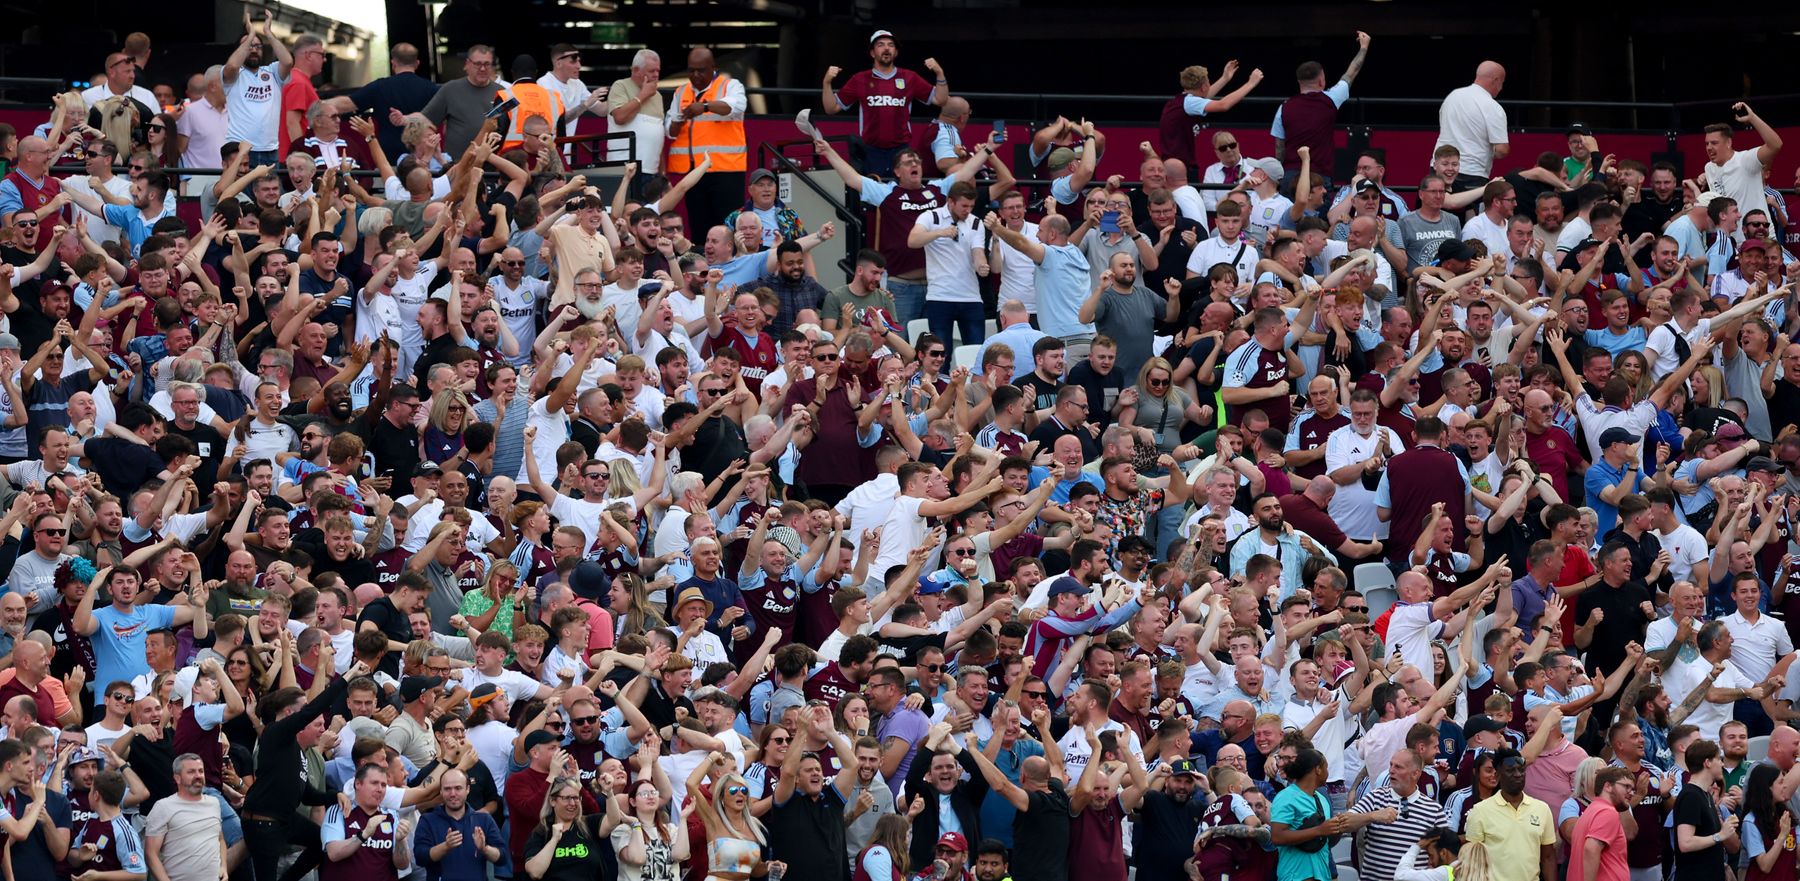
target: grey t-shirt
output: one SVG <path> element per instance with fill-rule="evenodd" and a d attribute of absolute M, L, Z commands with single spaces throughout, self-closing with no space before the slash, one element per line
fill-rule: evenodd
<path fill-rule="evenodd" d="M 443 149 L 453 156 L 459 156 L 470 143 L 483 123 L 483 117 L 492 106 L 499 87 L 495 84 L 477 87 L 464 78 L 443 84 L 420 113 L 435 123 L 447 123 Z"/>
<path fill-rule="evenodd" d="M 35 616 L 50 609 L 58 601 L 54 580 L 55 572 L 63 561 L 72 558 L 67 554 L 61 554 L 53 559 L 47 559 L 35 551 L 22 551 L 14 564 L 5 586 L 7 592 L 22 594 L 28 605 L 28 614 Z"/>
<path fill-rule="evenodd" d="M 160 799 L 150 811 L 144 829 L 144 836 L 161 838 L 160 858 L 168 878 L 216 878 L 220 863 L 219 842 L 222 829 L 221 813 L 224 803 L 216 796 L 203 794 L 198 801 L 188 801 L 177 795 Z"/>
<path fill-rule="evenodd" d="M 1095 311 L 1096 333 L 1111 337 L 1117 344 L 1118 355 L 1114 370 L 1122 376 L 1135 379 L 1140 368 L 1152 356 L 1154 325 L 1164 315 L 1168 304 L 1165 297 L 1138 283 L 1128 295 L 1111 288 L 1102 294 Z"/>
<path fill-rule="evenodd" d="M 1139 253 L 1137 243 L 1132 237 L 1120 234 L 1117 242 L 1108 242 L 1109 235 L 1094 229 L 1084 236 L 1079 247 L 1088 260 L 1089 266 L 1089 292 L 1098 284 L 1102 273 L 1110 267 L 1112 257 L 1119 253 L 1127 253 L 1136 258 Z M 1138 272 L 1143 273 L 1144 269 L 1140 264 Z"/>
<path fill-rule="evenodd" d="M 1408 255 L 1408 270 L 1434 262 L 1441 242 L 1461 238 L 1461 221 L 1450 212 L 1441 212 L 1439 221 L 1433 222 L 1425 220 L 1420 212 L 1415 211 L 1400 219 L 1398 225 L 1403 247 Z"/>
<path fill-rule="evenodd" d="M 1767 401 L 1760 393 L 1762 364 L 1751 359 L 1740 348 L 1734 355 L 1726 357 L 1722 363 L 1726 388 L 1746 403 L 1745 429 L 1750 436 L 1766 442 L 1773 439 Z M 1781 373 L 1778 365 L 1776 376 L 1777 381 L 1781 378 Z"/>

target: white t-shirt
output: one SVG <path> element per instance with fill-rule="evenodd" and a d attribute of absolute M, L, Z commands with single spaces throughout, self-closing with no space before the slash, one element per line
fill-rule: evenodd
<path fill-rule="evenodd" d="M 1767 211 L 1762 172 L 1762 166 L 1755 150 L 1738 150 L 1722 165 L 1710 162 L 1706 164 L 1703 171 L 1709 190 L 1734 199 L 1741 213 L 1746 215 L 1754 211 Z M 1743 237 L 1741 225 L 1733 237 L 1741 241 Z M 1725 267 L 1717 267 L 1719 272 Z"/>
<path fill-rule="evenodd" d="M 421 261 L 412 278 L 403 278 L 396 272 L 392 277 L 390 292 L 397 307 L 401 323 L 400 343 L 404 369 L 410 372 L 412 362 L 423 352 L 425 341 L 418 320 L 420 310 L 428 298 L 428 292 L 439 271 L 439 264 L 434 261 Z"/>
<path fill-rule="evenodd" d="M 1463 225 L 1461 237 L 1464 241 L 1478 240 L 1484 242 L 1490 254 L 1506 254 L 1509 249 L 1506 231 L 1506 223 L 1495 223 L 1484 213 L 1479 213 Z"/>
<path fill-rule="evenodd" d="M 1259 243 L 1266 243 L 1272 233 L 1282 228 L 1282 219 L 1289 218 L 1293 204 L 1292 200 L 1279 194 L 1264 198 L 1251 191 L 1250 196 L 1252 205 L 1247 223 L 1247 228 L 1252 238 Z"/>
<path fill-rule="evenodd" d="M 920 507 L 927 499 L 901 495 L 896 497 L 881 527 L 882 540 L 879 554 L 869 569 L 871 579 L 877 581 L 893 566 L 904 564 L 912 549 L 924 543 L 930 528 L 926 519 L 919 514 Z M 925 562 L 924 571 L 934 571 L 937 567 L 936 562 L 941 553 L 940 548 Z"/>
<path fill-rule="evenodd" d="M 1376 517 L 1376 490 L 1368 489 L 1359 478 L 1347 485 L 1339 485 L 1328 508 L 1330 516 L 1350 539 L 1361 541 L 1377 538 L 1386 539 L 1389 524 Z M 1326 445 L 1326 468 L 1328 473 L 1344 466 L 1365 460 L 1374 454 L 1383 433 L 1387 433 L 1390 457 L 1404 451 L 1404 443 L 1399 436 L 1387 428 L 1377 425 L 1367 438 L 1360 436 L 1353 425 L 1338 428 L 1328 437 Z"/>
<path fill-rule="evenodd" d="M 109 223 L 101 216 L 91 213 L 72 203 L 69 208 L 77 217 L 85 218 L 90 235 L 95 241 L 103 243 L 118 241 L 121 234 L 120 228 Z M 109 179 L 102 187 L 115 198 L 128 199 L 130 192 L 130 180 L 126 176 L 118 175 Z M 97 195 L 87 176 L 76 175 L 62 179 L 62 185 L 64 189 L 89 195 Z M 218 161 L 215 153 L 214 164 Z"/>
<path fill-rule="evenodd" d="M 508 773 L 513 750 L 513 742 L 519 732 L 499 720 L 491 720 L 480 725 L 467 728 L 465 738 L 476 751 L 478 756 L 493 777 L 498 793 L 504 797 L 505 779 Z"/>
<path fill-rule="evenodd" d="M 600 519 L 609 503 L 594 503 L 559 494 L 551 500 L 550 513 L 564 525 L 571 525 L 580 529 L 585 537 L 585 547 L 592 548 L 600 535 Z"/>
<path fill-rule="evenodd" d="M 267 64 L 260 68 L 242 67 L 235 79 L 224 84 L 227 108 L 227 142 L 248 143 L 253 151 L 271 152 L 278 150 L 281 97 L 284 81 L 280 76 L 280 64 Z M 149 106 L 156 106 L 153 98 Z"/>
<path fill-rule="evenodd" d="M 547 482 L 555 481 L 557 475 L 555 454 L 558 447 L 569 438 L 569 422 L 567 414 L 560 408 L 553 412 L 548 409 L 549 395 L 532 402 L 527 425 L 536 428 L 537 434 L 527 453 L 536 457 L 540 477 Z M 527 485 L 526 465 L 521 461 L 519 474 L 515 477 L 521 485 Z"/>
<path fill-rule="evenodd" d="M 365 299 L 365 293 L 359 292 L 355 299 L 356 341 L 367 342 L 380 338 L 384 329 L 390 338 L 398 342 L 404 340 L 406 333 L 400 306 L 393 295 L 378 290 L 371 299 Z"/>
<path fill-rule="evenodd" d="M 1240 282 L 1248 282 L 1255 278 L 1254 270 L 1259 257 L 1257 249 L 1248 243 L 1231 243 L 1214 236 L 1199 241 L 1190 254 L 1186 269 L 1203 278 L 1213 266 L 1220 263 L 1234 264 Z"/>
<path fill-rule="evenodd" d="M 1676 346 L 1676 334 L 1679 329 L 1673 320 L 1660 325 L 1649 333 L 1646 344 L 1647 350 L 1654 351 L 1657 356 L 1651 366 L 1652 377 L 1659 380 L 1673 372 L 1680 366 L 1680 360 Z M 1681 333 L 1691 349 L 1697 346 L 1700 340 L 1711 333 L 1710 318 L 1699 318 L 1692 330 Z"/>
<path fill-rule="evenodd" d="M 997 268 L 1001 274 L 999 300 L 1017 299 L 1026 306 L 1028 313 L 1036 315 L 1035 262 L 1001 238 L 996 249 L 1000 264 Z M 1027 239 L 1037 241 L 1037 225 L 1025 220 L 1019 232 Z"/>
<path fill-rule="evenodd" d="M 1065 766 L 1072 779 L 1078 780 L 1086 766 L 1092 753 L 1091 748 L 1086 739 L 1085 731 L 1080 726 L 1072 726 L 1057 743 L 1064 756 Z M 1123 735 L 1128 742 L 1130 752 L 1141 759 L 1143 754 L 1141 744 L 1137 735 L 1115 720 L 1109 719 L 1099 727 L 1098 732 L 1110 731 Z"/>
<path fill-rule="evenodd" d="M 1460 152 L 1459 174 L 1484 178 L 1489 176 L 1492 156 L 1492 145 L 1508 143 L 1507 122 L 1504 110 L 1482 86 L 1472 83 L 1449 93 L 1440 106 L 1439 115 L 1440 133 L 1433 149 L 1446 144 L 1454 145 Z"/>
<path fill-rule="evenodd" d="M 1663 550 L 1669 553 L 1671 558 L 1669 573 L 1677 581 L 1691 581 L 1694 565 L 1707 560 L 1710 553 L 1703 535 L 1687 524 L 1678 524 L 1675 529 L 1666 534 L 1659 531 L 1653 531 Z"/>
<path fill-rule="evenodd" d="M 292 427 L 282 422 L 266 424 L 254 418 L 248 422 L 246 439 L 241 443 L 235 430 L 227 438 L 225 455 L 229 456 L 241 447 L 245 452 L 240 458 L 244 461 L 266 459 L 273 462 L 276 453 L 298 450 L 299 439 Z"/>
<path fill-rule="evenodd" d="M 1401 655 L 1405 662 L 1423 671 L 1432 669 L 1431 638 L 1442 632 L 1444 626 L 1431 617 L 1432 603 L 1428 601 L 1420 603 L 1397 603 L 1393 608 L 1387 634 L 1387 647 Z"/>
<path fill-rule="evenodd" d="M 916 222 L 918 228 L 934 231 L 954 226 L 959 230 L 956 237 L 936 238 L 927 242 L 923 249 L 926 260 L 928 302 L 981 302 L 979 280 L 974 269 L 971 254 L 985 247 L 985 230 L 973 213 L 959 222 L 953 220 L 948 208 L 938 208 L 921 215 Z"/>

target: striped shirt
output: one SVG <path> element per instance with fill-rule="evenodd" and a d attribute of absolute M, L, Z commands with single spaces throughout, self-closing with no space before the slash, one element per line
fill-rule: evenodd
<path fill-rule="evenodd" d="M 1356 802 L 1351 812 L 1362 813 L 1393 807 L 1400 812 L 1395 822 L 1366 825 L 1359 834 L 1358 859 L 1358 877 L 1377 881 L 1391 881 L 1402 857 L 1407 853 L 1409 847 L 1420 840 L 1429 829 L 1446 824 L 1445 808 L 1421 791 L 1416 791 L 1409 797 L 1402 798 L 1390 787 L 1385 786 L 1371 791 Z"/>
<path fill-rule="evenodd" d="M 1013 429 L 1005 429 L 995 424 L 991 423 L 976 434 L 975 444 L 981 448 L 995 450 L 1003 456 L 1017 456 L 1022 454 L 1028 440 L 1025 435 Z"/>

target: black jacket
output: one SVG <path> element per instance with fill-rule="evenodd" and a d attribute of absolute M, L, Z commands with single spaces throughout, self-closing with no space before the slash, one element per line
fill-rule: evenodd
<path fill-rule="evenodd" d="M 926 778 L 937 752 L 921 746 L 908 770 L 904 797 L 909 800 L 917 794 L 925 799 L 922 812 L 913 820 L 908 862 L 913 866 L 929 867 L 935 857 L 935 847 L 940 835 L 940 802 L 938 790 Z M 961 826 L 964 837 L 972 843 L 981 841 L 980 808 L 990 788 L 978 766 L 965 750 L 957 753 L 956 760 L 969 775 L 970 779 L 959 782 L 950 794 L 950 803 Z M 896 810 L 904 815 L 907 805 L 896 804 Z"/>

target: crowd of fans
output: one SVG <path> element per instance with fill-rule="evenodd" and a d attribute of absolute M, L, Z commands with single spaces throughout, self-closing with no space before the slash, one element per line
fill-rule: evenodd
<path fill-rule="evenodd" d="M 1585 126 L 1527 167 L 1509 159 L 1499 64 L 1445 98 L 1431 168 L 1389 171 L 1375 148 L 1335 181 L 1334 121 L 1370 51 L 1367 33 L 1337 80 L 1309 61 L 1270 124 L 1278 155 L 1245 158 L 1226 116 L 1264 77 L 1185 68 L 1134 182 L 1094 175 L 1107 139 L 1090 121 L 1058 118 L 1035 131 L 1017 175 L 933 59 L 905 70 L 894 34 L 875 32 L 867 71 L 826 71 L 819 111 L 859 113 L 854 150 L 814 143 L 870 220 L 848 274 L 811 255 L 835 225 L 782 203 L 775 174 L 746 163 L 744 88 L 698 47 L 672 90 L 654 52 L 637 52 L 628 77 L 590 91 L 573 46 L 514 60 L 500 80 L 492 48 L 469 46 L 457 80 L 428 82 L 413 46 L 394 46 L 389 77 L 321 98 L 324 41 L 246 19 L 237 49 L 205 72 L 148 71 L 149 40 L 137 34 L 33 133 L 0 132 L 0 576 L 0 822 L 8 878 L 101 881 L 552 879 L 890 881 L 1325 879 L 1795 879 L 1800 742 L 1788 673 L 1800 611 L 1793 529 L 1800 512 L 1800 322 L 1784 200 L 1766 180 L 1782 138 L 1743 103 L 1705 131 L 1705 162 L 1688 169 L 1607 153 Z M 627 173 L 608 196 L 556 139 L 584 114 L 602 115 Z"/>

